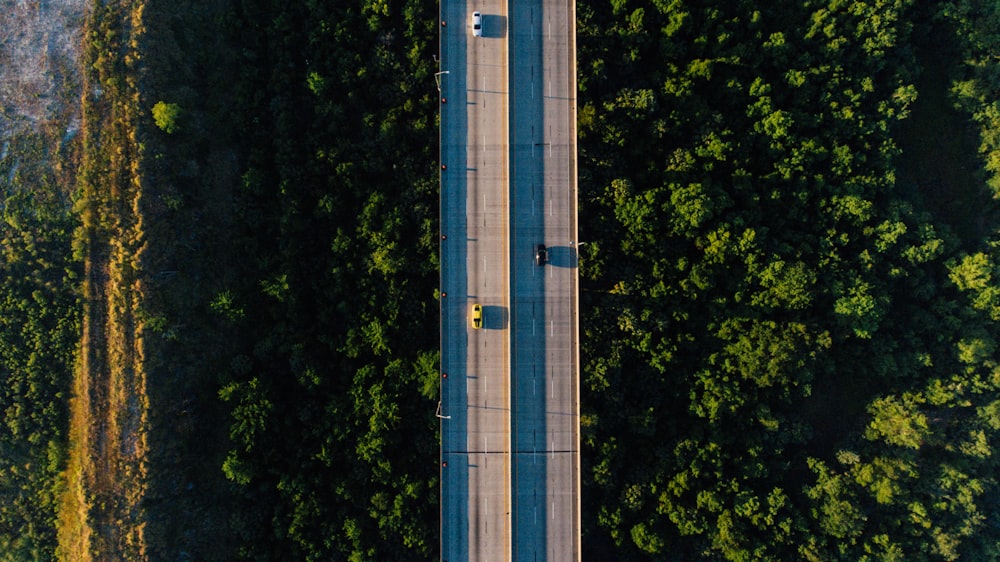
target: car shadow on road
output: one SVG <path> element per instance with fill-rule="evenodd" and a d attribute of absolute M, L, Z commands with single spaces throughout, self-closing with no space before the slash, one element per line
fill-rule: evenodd
<path fill-rule="evenodd" d="M 509 317 L 509 308 L 501 306 L 490 306 L 488 305 L 483 307 L 483 329 L 492 330 L 504 330 L 508 328 L 510 320 Z"/>
<path fill-rule="evenodd" d="M 504 38 L 507 34 L 507 16 L 483 14 L 482 19 L 483 33 L 482 38 Z"/>
<path fill-rule="evenodd" d="M 577 250 L 576 246 L 548 246 L 548 259 L 547 264 L 553 267 L 570 268 L 575 268 L 577 265 Z"/>

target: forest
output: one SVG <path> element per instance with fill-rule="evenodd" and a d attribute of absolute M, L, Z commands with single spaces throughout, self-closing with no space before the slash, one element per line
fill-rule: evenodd
<path fill-rule="evenodd" d="M 643 1 L 577 2 L 581 279 L 583 534 L 587 560 L 1000 560 L 1000 492 L 992 444 L 1000 439 L 1000 281 L 998 196 L 1000 192 L 1000 8 L 984 0 Z M 0 225 L 0 408 L 0 560 L 112 558 L 122 552 L 169 560 L 430 560 L 438 558 L 438 208 L 437 3 L 421 0 L 345 3 L 250 0 L 95 2 L 85 39 L 84 140 L 60 144 L 61 132 L 16 138 L 0 157 L 4 220 Z M 142 444 L 108 465 L 127 480 L 126 490 L 90 488 L 98 461 L 68 405 L 92 359 L 124 353 L 135 366 L 107 374 L 126 394 L 123 414 L 94 408 L 97 424 L 136 423 Z M 18 165 L 11 157 L 54 157 L 63 167 Z M 95 334 L 106 339 L 107 356 L 93 352 Z"/>
<path fill-rule="evenodd" d="M 623 1 L 604 6 L 579 4 L 581 222 L 591 243 L 582 259 L 584 349 L 585 515 L 592 549 L 623 559 L 828 560 L 991 560 L 1000 556 L 996 469 L 991 443 L 998 438 L 995 283 L 992 249 L 996 244 L 996 64 L 989 55 L 996 42 L 997 8 L 989 2 L 781 2 L 638 3 Z M 626 256 L 613 265 L 605 255 Z"/>
<path fill-rule="evenodd" d="M 68 194 L 60 189 L 65 171 L 47 164 L 59 156 L 59 133 L 52 131 L 20 131 L 11 142 L 0 165 L 0 181 L 3 185 L 3 221 L 0 225 L 0 409 L 0 560 L 35 560 L 47 558 L 55 542 L 60 472 L 64 467 L 67 418 L 66 400 L 80 335 L 79 260 L 73 259 L 70 244 L 76 221 L 67 205 Z"/>

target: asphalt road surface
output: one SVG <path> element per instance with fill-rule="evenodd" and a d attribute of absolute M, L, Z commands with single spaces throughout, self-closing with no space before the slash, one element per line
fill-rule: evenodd
<path fill-rule="evenodd" d="M 441 460 L 441 560 L 580 560 L 579 415 L 577 317 L 575 12 L 573 1 L 485 2 L 442 2 L 441 7 L 441 276 L 442 447 Z M 475 302 L 484 306 L 483 329 L 471 328 L 469 311 Z M 483 13 L 483 37 L 471 36 L 471 13 Z M 534 250 L 540 242 L 549 248 L 549 264 L 535 265 Z"/>

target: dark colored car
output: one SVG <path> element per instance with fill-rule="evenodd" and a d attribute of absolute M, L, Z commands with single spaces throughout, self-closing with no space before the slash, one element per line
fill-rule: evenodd
<path fill-rule="evenodd" d="M 536 250 L 535 257 L 536 265 L 541 266 L 545 265 L 548 260 L 548 253 L 545 244 L 539 244 L 536 246 Z"/>

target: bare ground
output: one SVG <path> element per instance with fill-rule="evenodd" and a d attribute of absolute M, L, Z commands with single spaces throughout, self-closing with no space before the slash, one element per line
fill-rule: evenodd
<path fill-rule="evenodd" d="M 82 41 L 82 32 L 89 2 L 85 0 L 0 0 L 0 139 L 6 139 L 24 128 L 38 127 L 50 121 L 64 117 L 68 108 L 78 118 L 79 112 L 76 106 L 79 95 L 78 63 Z M 76 126 L 68 122 L 65 127 L 71 131 Z"/>

